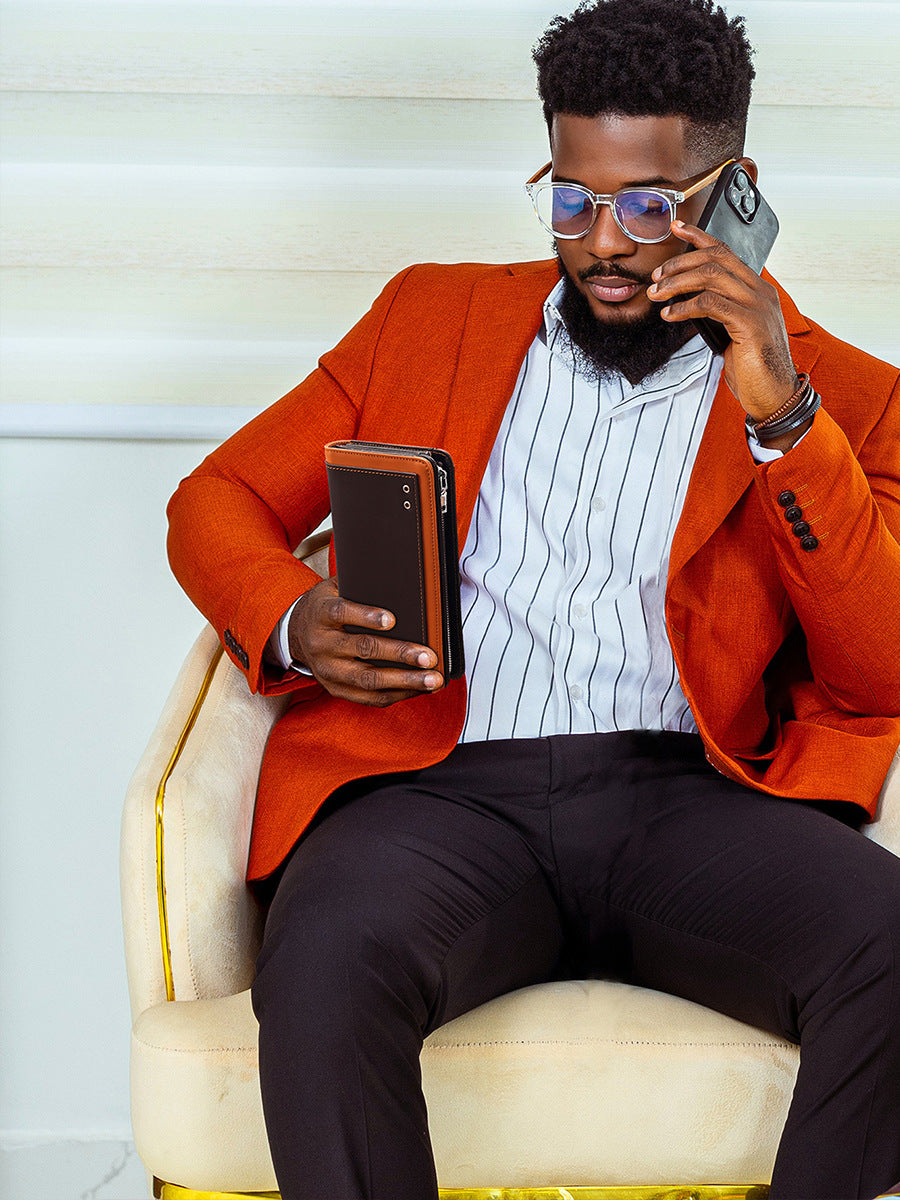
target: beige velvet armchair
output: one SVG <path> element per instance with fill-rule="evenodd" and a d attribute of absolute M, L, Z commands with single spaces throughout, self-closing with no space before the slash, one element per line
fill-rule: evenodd
<path fill-rule="evenodd" d="M 613 982 L 590 980 L 537 985 L 497 999 L 433 1032 L 422 1051 L 423 1076 L 439 1179 L 446 1200 L 531 1200 L 536 1197 L 735 1199 L 768 1182 L 798 1063 L 797 1049 L 780 1039 L 677 998 Z M 263 916 L 243 883 L 258 772 L 265 741 L 285 701 L 251 695 L 241 674 L 223 656 L 214 630 L 206 626 L 189 654 L 128 790 L 122 828 L 121 869 L 127 966 L 133 1017 L 131 1060 L 132 1115 L 136 1147 L 164 1200 L 278 1194 L 264 1129 L 257 1066 L 257 1030 L 249 995 Z M 865 833 L 900 855 L 900 772 L 896 760 L 882 794 L 879 818 Z M 326 566 L 319 556 L 309 562 L 324 575 Z"/>

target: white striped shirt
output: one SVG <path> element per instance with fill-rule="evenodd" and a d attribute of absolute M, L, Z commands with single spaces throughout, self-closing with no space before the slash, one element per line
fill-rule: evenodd
<path fill-rule="evenodd" d="M 669 552 L 699 445 L 723 365 L 697 336 L 673 356 L 661 370 L 634 388 L 622 377 L 591 383 L 575 369 L 568 337 L 556 307 L 562 284 L 544 302 L 544 325 L 528 351 L 490 457 L 461 559 L 463 629 L 470 702 L 461 741 L 642 728 L 697 731 L 680 686 L 664 623 L 664 598 Z"/>

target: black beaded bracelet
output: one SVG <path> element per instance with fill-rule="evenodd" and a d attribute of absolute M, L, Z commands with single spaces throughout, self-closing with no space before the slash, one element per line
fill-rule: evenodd
<path fill-rule="evenodd" d="M 796 405 L 780 418 L 768 425 L 763 422 L 756 423 L 748 414 L 745 422 L 748 433 L 752 434 L 762 443 L 776 439 L 799 427 L 812 417 L 821 405 L 821 398 L 808 382 Z"/>

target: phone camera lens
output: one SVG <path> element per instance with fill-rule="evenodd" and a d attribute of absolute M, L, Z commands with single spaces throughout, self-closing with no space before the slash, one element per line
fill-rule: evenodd
<path fill-rule="evenodd" d="M 739 171 L 734 174 L 733 183 L 738 189 L 742 190 L 746 189 L 749 183 L 748 177 L 743 171 Z"/>
<path fill-rule="evenodd" d="M 729 190 L 728 194 L 733 206 L 738 208 L 742 203 L 742 194 L 740 190 L 732 186 Z"/>
<path fill-rule="evenodd" d="M 751 193 L 746 193 L 741 200 L 741 207 L 746 214 L 751 214 L 755 211 L 757 206 L 755 196 Z"/>

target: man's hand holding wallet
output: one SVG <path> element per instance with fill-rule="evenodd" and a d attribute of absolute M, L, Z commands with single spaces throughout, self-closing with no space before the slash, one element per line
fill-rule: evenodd
<path fill-rule="evenodd" d="M 435 670 L 438 655 L 428 647 L 394 639 L 389 632 L 395 623 L 394 615 L 381 608 L 352 602 L 339 596 L 336 578 L 323 579 L 301 598 L 290 617 L 289 641 L 292 657 L 307 666 L 321 685 L 334 696 L 370 706 L 385 707 L 398 701 L 437 690 L 444 684 L 443 676 Z M 375 666 L 369 661 L 377 657 L 406 665 L 402 667 L 382 665 Z M 345 625 L 372 632 L 347 632 Z"/>
<path fill-rule="evenodd" d="M 304 664 L 333 696 L 379 707 L 439 689 L 447 678 L 458 678 L 464 670 L 461 622 L 453 462 L 441 449 L 345 440 L 325 446 L 338 577 L 318 584 L 298 602 L 290 618 L 288 634 L 291 657 Z"/>

